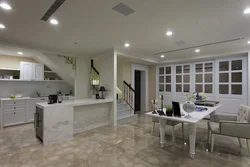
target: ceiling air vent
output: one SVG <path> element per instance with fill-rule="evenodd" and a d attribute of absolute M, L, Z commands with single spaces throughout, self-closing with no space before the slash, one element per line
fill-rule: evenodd
<path fill-rule="evenodd" d="M 127 16 L 135 12 L 135 11 L 126 5 L 122 3 L 119 4 L 112 8 L 112 9 L 121 14 L 125 16 Z"/>
<path fill-rule="evenodd" d="M 66 0 L 56 0 L 52 5 L 42 17 L 41 20 L 46 21 L 55 13 L 58 9 L 65 1 Z"/>
<path fill-rule="evenodd" d="M 176 44 L 178 45 L 182 45 L 187 44 L 183 41 L 177 41 Z"/>

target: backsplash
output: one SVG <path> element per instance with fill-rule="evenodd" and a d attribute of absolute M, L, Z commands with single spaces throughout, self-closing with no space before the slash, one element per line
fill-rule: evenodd
<path fill-rule="evenodd" d="M 69 94 L 70 90 L 73 89 L 71 86 L 64 82 L 49 82 L 43 81 L 39 82 L 39 81 L 34 82 L 28 81 L 0 81 L 0 97 L 9 97 L 11 93 L 12 94 L 23 94 L 24 97 L 32 97 L 37 96 L 36 93 L 37 92 L 38 92 L 42 95 L 40 96 L 47 96 L 50 94 L 55 94 L 59 91 L 60 91 L 64 94 Z"/>

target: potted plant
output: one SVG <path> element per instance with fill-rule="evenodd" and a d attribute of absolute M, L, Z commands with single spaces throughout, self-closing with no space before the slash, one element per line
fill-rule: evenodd
<path fill-rule="evenodd" d="M 20 73 L 18 72 L 13 72 L 12 75 L 13 75 L 13 79 L 20 79 Z"/>
<path fill-rule="evenodd" d="M 168 116 L 172 116 L 173 114 L 173 110 L 171 105 L 166 105 L 166 115 Z"/>

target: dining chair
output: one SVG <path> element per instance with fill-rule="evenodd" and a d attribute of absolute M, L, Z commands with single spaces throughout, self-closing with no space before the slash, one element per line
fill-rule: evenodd
<path fill-rule="evenodd" d="M 250 153 L 250 107 L 242 104 L 239 109 L 238 111 L 238 115 L 222 114 L 214 114 L 214 122 L 208 122 L 208 142 L 211 134 L 211 142 L 210 140 L 211 146 L 211 152 L 213 152 L 214 148 L 214 143 L 215 135 L 222 135 L 232 137 L 237 137 L 239 142 L 240 147 L 242 147 L 241 141 L 241 137 L 242 138 L 246 139 L 248 150 Z"/>
<path fill-rule="evenodd" d="M 172 142 L 175 143 L 175 126 L 176 126 L 181 123 L 182 125 L 182 132 L 183 142 L 184 140 L 184 123 L 182 122 L 180 122 L 168 120 L 166 121 L 166 125 L 173 127 L 172 128 Z M 151 135 L 153 135 L 155 131 L 155 127 L 156 123 L 159 123 L 159 119 L 157 118 L 152 118 L 152 131 Z"/>

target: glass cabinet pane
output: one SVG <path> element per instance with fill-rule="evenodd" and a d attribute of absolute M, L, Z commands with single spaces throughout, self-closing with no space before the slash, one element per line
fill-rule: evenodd
<path fill-rule="evenodd" d="M 200 83 L 203 82 L 203 75 L 201 74 L 196 74 L 195 81 L 196 83 Z"/>
<path fill-rule="evenodd" d="M 205 87 L 205 93 L 213 93 L 213 85 L 211 84 L 206 84 Z"/>
<path fill-rule="evenodd" d="M 223 61 L 225 62 L 220 62 L 219 65 L 219 71 L 229 71 L 229 61 Z"/>
<path fill-rule="evenodd" d="M 159 90 L 160 92 L 164 92 L 164 84 L 159 84 Z"/>
<path fill-rule="evenodd" d="M 232 81 L 233 82 L 242 82 L 242 72 L 235 72 L 237 73 L 232 73 L 231 75 L 232 79 L 231 77 Z"/>
<path fill-rule="evenodd" d="M 188 84 L 184 84 L 184 92 L 190 92 L 190 85 Z"/>
<path fill-rule="evenodd" d="M 166 76 L 166 83 L 171 83 L 171 76 Z"/>
<path fill-rule="evenodd" d="M 229 85 L 219 85 L 219 94 L 229 94 Z"/>
<path fill-rule="evenodd" d="M 164 83 L 164 76 L 159 76 L 159 83 Z"/>
<path fill-rule="evenodd" d="M 184 83 L 190 83 L 190 75 L 184 75 Z"/>
<path fill-rule="evenodd" d="M 203 92 L 203 86 L 200 84 L 196 84 L 195 87 L 195 92 Z"/>
<path fill-rule="evenodd" d="M 229 74 L 227 73 L 220 73 L 219 76 L 219 82 L 229 82 Z"/>
<path fill-rule="evenodd" d="M 165 88 L 166 86 L 166 92 L 171 92 L 171 85 L 170 84 L 166 84 Z"/>
<path fill-rule="evenodd" d="M 182 92 L 182 85 L 180 84 L 176 84 L 176 92 Z"/>
<path fill-rule="evenodd" d="M 233 61 L 232 62 L 232 70 L 242 70 L 242 60 L 235 60 Z"/>
<path fill-rule="evenodd" d="M 203 72 L 203 64 L 197 64 L 195 65 L 196 71 L 197 72 Z"/>
<path fill-rule="evenodd" d="M 231 94 L 238 95 L 242 95 L 242 85 L 231 85 Z"/>
<path fill-rule="evenodd" d="M 164 74 L 164 67 L 160 67 L 162 68 L 159 68 L 159 74 L 162 75 Z"/>
<path fill-rule="evenodd" d="M 184 65 L 184 69 L 183 73 L 190 73 L 190 65 Z"/>
<path fill-rule="evenodd" d="M 171 67 L 166 67 L 166 74 L 171 74 Z"/>
<path fill-rule="evenodd" d="M 205 74 L 205 82 L 208 83 L 212 83 L 213 81 L 212 74 Z"/>
<path fill-rule="evenodd" d="M 213 70 L 213 63 L 206 63 L 205 66 L 205 72 L 212 72 Z"/>
<path fill-rule="evenodd" d="M 182 83 L 182 75 L 176 75 L 176 83 Z"/>
<path fill-rule="evenodd" d="M 182 66 L 176 66 L 176 74 L 181 74 L 182 72 Z"/>

